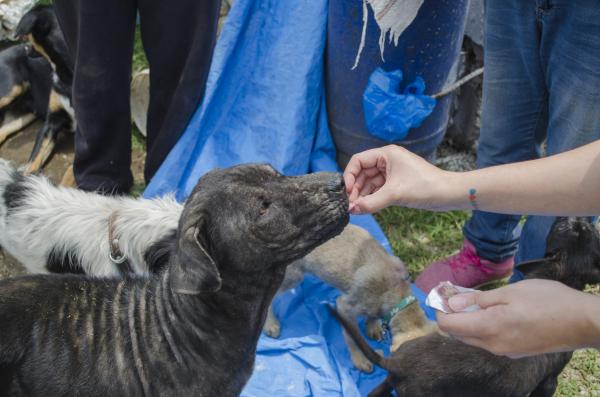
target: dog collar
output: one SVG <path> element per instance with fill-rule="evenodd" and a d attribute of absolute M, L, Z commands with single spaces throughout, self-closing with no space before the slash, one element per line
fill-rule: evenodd
<path fill-rule="evenodd" d="M 119 245 L 119 239 L 115 235 L 114 226 L 117 215 L 117 211 L 113 211 L 109 217 L 108 222 L 108 235 L 110 251 L 109 252 L 109 258 L 111 262 L 117 265 L 123 264 L 128 258 L 121 252 Z"/>
<path fill-rule="evenodd" d="M 417 302 L 417 298 L 413 295 L 409 295 L 398 302 L 383 318 L 384 324 L 389 324 L 393 317 L 400 312 L 404 310 L 413 303 Z"/>

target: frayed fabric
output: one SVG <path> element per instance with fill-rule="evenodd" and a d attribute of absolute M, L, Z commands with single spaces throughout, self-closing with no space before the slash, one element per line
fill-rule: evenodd
<path fill-rule="evenodd" d="M 373 11 L 375 20 L 380 29 L 379 47 L 382 60 L 384 61 L 384 51 L 387 37 L 389 43 L 393 43 L 397 47 L 399 39 L 402 34 L 415 19 L 424 1 L 425 0 L 363 0 L 363 27 L 358 52 L 352 69 L 355 69 L 359 64 L 361 55 L 365 45 L 366 36 L 368 21 L 368 4 Z"/>

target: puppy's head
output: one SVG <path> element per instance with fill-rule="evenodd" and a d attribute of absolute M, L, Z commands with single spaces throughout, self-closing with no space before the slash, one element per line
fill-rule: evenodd
<path fill-rule="evenodd" d="M 600 239 L 597 229 L 585 218 L 571 218 L 561 217 L 556 220 L 551 229 L 546 242 L 546 253 L 544 258 L 520 264 L 518 268 L 525 274 L 526 278 L 539 278 L 556 280 L 577 289 L 583 289 L 586 284 L 595 284 L 600 283 Z"/>
<path fill-rule="evenodd" d="M 186 202 L 179 224 L 178 237 L 178 249 L 174 258 L 177 262 L 177 271 L 173 274 L 174 290 L 184 293 L 196 294 L 205 291 L 217 291 L 221 286 L 221 277 L 230 274 L 262 273 L 276 266 L 286 265 L 303 256 L 318 245 L 341 232 L 348 221 L 348 201 L 341 175 L 332 173 L 320 173 L 297 177 L 285 177 L 268 165 L 241 165 L 234 167 L 211 171 L 202 178 Z"/>
<path fill-rule="evenodd" d="M 63 64 L 70 59 L 66 43 L 55 14 L 53 6 L 45 5 L 36 5 L 22 17 L 15 30 L 15 35 L 22 40 L 29 41 L 35 50 L 49 61 L 52 65 L 67 66 Z"/>

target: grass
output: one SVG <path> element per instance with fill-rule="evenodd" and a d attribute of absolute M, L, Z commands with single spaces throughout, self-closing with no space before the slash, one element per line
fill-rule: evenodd
<path fill-rule="evenodd" d="M 135 40 L 133 58 L 133 73 L 140 71 L 149 67 L 149 64 L 144 51 L 142 42 L 140 29 L 138 24 L 136 29 L 135 36 Z"/>
<path fill-rule="evenodd" d="M 459 249 L 463 239 L 462 226 L 468 217 L 468 213 L 459 211 L 442 213 L 408 209 L 397 207 L 391 207 L 377 214 L 376 217 L 388 237 L 395 254 L 406 262 L 411 275 L 415 276 L 430 262 L 445 256 Z"/>
<path fill-rule="evenodd" d="M 139 25 L 136 28 L 135 36 L 134 51 L 132 59 L 132 69 L 134 74 L 144 69 L 150 68 L 143 47 Z M 134 123 L 132 121 L 132 150 L 135 151 L 146 152 L 146 139 L 140 132 Z M 145 183 L 141 180 L 136 180 L 130 191 L 130 194 L 135 197 L 141 196 L 146 187 Z"/>
<path fill-rule="evenodd" d="M 376 214 L 377 219 L 388 237 L 395 254 L 404 260 L 411 275 L 415 276 L 430 262 L 456 252 L 460 247 L 463 239 L 462 226 L 470 214 L 458 211 L 454 212 L 440 213 L 393 207 Z M 559 379 L 559 385 L 555 396 L 559 397 L 590 396 L 600 396 L 600 353 L 595 350 L 583 350 L 576 352 L 568 367 L 564 370 Z"/>
<path fill-rule="evenodd" d="M 576 396 L 600 396 L 600 354 L 595 350 L 583 350 L 575 353 L 573 358 L 567 368 L 566 367 L 559 379 L 559 385 L 555 396 L 567 397 Z"/>

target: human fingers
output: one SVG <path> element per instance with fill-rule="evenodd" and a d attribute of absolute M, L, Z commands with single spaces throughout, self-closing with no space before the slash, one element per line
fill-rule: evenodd
<path fill-rule="evenodd" d="M 359 190 L 355 187 L 354 186 L 352 190 L 349 194 L 349 202 L 350 204 L 354 204 L 356 200 L 359 196 L 360 194 Z"/>
<path fill-rule="evenodd" d="M 386 183 L 386 178 L 382 175 L 378 175 L 375 177 L 370 179 L 366 182 L 364 187 L 362 188 L 360 192 L 360 196 L 366 196 L 370 195 L 374 193 L 378 190 Z"/>
<path fill-rule="evenodd" d="M 365 196 L 361 196 L 357 198 L 354 202 L 353 212 L 351 213 L 357 214 L 372 213 L 384 208 L 392 204 L 394 200 L 392 189 L 390 189 L 388 185 L 384 185 L 372 194 Z"/>
<path fill-rule="evenodd" d="M 484 310 L 480 311 L 465 313 L 454 313 L 448 314 L 441 312 L 437 312 L 437 318 L 438 326 L 444 331 L 459 339 L 470 338 L 481 338 L 489 333 L 490 327 L 489 317 Z"/>
<path fill-rule="evenodd" d="M 507 287 L 500 288 L 488 291 L 481 291 L 469 293 L 465 293 L 452 296 L 448 301 L 448 304 L 454 312 L 460 312 L 471 306 L 477 305 L 483 309 L 493 306 L 507 303 L 507 296 L 505 288 L 509 288 Z"/>
<path fill-rule="evenodd" d="M 380 174 L 379 170 L 371 168 L 366 170 L 362 171 L 355 180 L 354 184 L 352 188 L 349 192 L 349 202 L 352 203 L 360 196 L 364 195 L 369 194 L 374 191 L 374 188 L 382 186 L 385 182 L 385 178 Z"/>
<path fill-rule="evenodd" d="M 380 173 L 378 169 L 376 168 L 368 168 L 360 171 L 355 177 L 355 179 L 353 187 L 354 188 L 358 189 L 360 191 L 364 186 L 366 181 L 367 181 L 374 176 Z"/>
<path fill-rule="evenodd" d="M 381 159 L 385 157 L 385 153 L 380 149 L 372 149 L 353 155 L 346 167 L 343 175 L 347 190 L 349 192 L 353 189 L 356 179 L 363 169 L 376 168 L 377 164 L 381 162 Z"/>
<path fill-rule="evenodd" d="M 343 175 L 344 182 L 347 192 L 350 193 L 353 191 L 355 183 L 356 177 L 352 172 L 345 171 Z"/>

